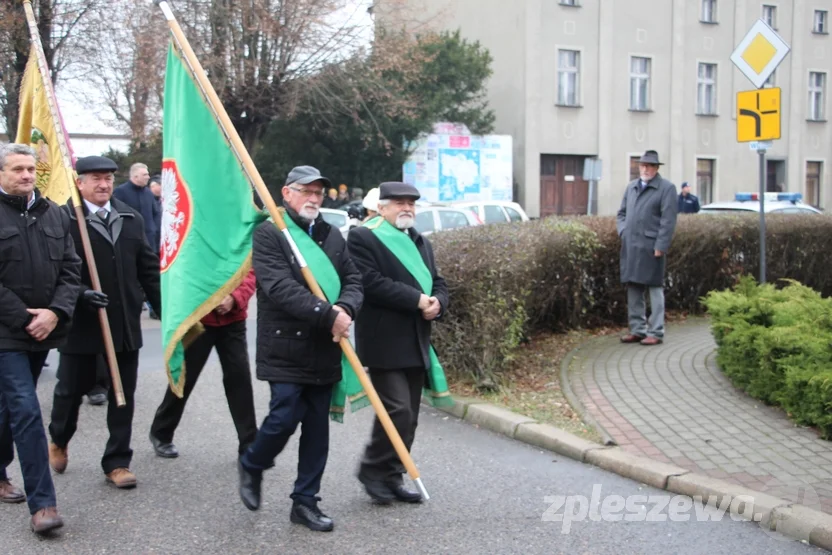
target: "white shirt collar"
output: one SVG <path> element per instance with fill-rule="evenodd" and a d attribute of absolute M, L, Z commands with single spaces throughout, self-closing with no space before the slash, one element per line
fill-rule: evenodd
<path fill-rule="evenodd" d="M 27 206 L 27 210 L 32 207 L 35 202 L 36 198 L 34 191 L 30 194 L 30 198 L 28 199 Z M 8 195 L 5 190 L 3 190 L 1 186 L 0 188 L 0 192 L 1 192 Z"/>
<path fill-rule="evenodd" d="M 109 215 L 112 210 L 110 200 L 102 207 L 96 205 L 91 203 L 85 199 L 82 199 L 88 210 L 92 214 L 96 214 L 101 208 L 105 209 Z"/>

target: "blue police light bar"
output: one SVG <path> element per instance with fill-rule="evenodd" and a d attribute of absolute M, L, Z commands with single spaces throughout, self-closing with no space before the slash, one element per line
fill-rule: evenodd
<path fill-rule="evenodd" d="M 756 193 L 735 193 L 735 201 L 745 201 L 758 200 L 760 196 Z"/>
<path fill-rule="evenodd" d="M 778 193 L 777 198 L 778 200 L 782 201 L 799 202 L 802 198 L 802 193 Z"/>

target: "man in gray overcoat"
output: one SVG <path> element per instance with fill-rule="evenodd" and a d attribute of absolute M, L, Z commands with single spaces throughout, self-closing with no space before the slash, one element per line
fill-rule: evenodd
<path fill-rule="evenodd" d="M 617 230 L 621 240 L 620 279 L 627 287 L 629 333 L 620 339 L 624 343 L 640 343 L 644 345 L 654 345 L 662 343 L 664 335 L 664 294 L 663 289 L 666 264 L 666 254 L 670 247 L 677 220 L 678 204 L 675 185 L 658 174 L 660 163 L 657 151 L 649 150 L 639 160 L 640 178 L 629 183 L 617 216 Z M 649 292 L 651 311 L 649 322 L 646 316 L 645 295 Z"/>

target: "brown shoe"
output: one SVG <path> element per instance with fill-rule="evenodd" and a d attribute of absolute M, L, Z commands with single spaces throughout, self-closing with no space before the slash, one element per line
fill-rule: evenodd
<path fill-rule="evenodd" d="M 50 443 L 48 452 L 49 456 L 49 463 L 53 470 L 59 474 L 63 474 L 66 469 L 68 462 L 68 447 L 69 446 L 62 448 L 53 443 Z"/>
<path fill-rule="evenodd" d="M 32 531 L 38 534 L 43 534 L 52 530 L 59 528 L 63 526 L 63 521 L 57 511 L 56 507 L 48 507 L 38 511 L 31 517 L 31 525 Z"/>
<path fill-rule="evenodd" d="M 655 337 L 647 337 L 639 342 L 643 345 L 649 346 L 661 344 L 663 341 L 662 339 Z"/>
<path fill-rule="evenodd" d="M 620 339 L 622 343 L 636 343 L 641 342 L 644 338 L 645 340 L 645 336 L 636 335 L 632 334 L 629 334 L 624 336 Z"/>
<path fill-rule="evenodd" d="M 12 485 L 9 480 L 0 480 L 0 502 L 7 503 L 22 503 L 26 498 L 23 492 L 19 489 L 13 486 Z"/>
<path fill-rule="evenodd" d="M 117 468 L 106 475 L 107 481 L 114 484 L 118 489 L 127 489 L 135 487 L 137 484 L 137 478 L 128 468 Z"/>

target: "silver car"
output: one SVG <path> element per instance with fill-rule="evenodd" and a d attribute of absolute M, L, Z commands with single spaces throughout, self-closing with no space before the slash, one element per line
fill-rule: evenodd
<path fill-rule="evenodd" d="M 361 224 L 357 219 L 353 218 L 344 210 L 327 208 L 319 208 L 320 212 L 323 219 L 332 226 L 338 228 L 341 232 L 342 236 L 346 239 L 350 230 L 355 227 Z"/>
<path fill-rule="evenodd" d="M 423 235 L 429 235 L 434 232 L 473 226 L 483 225 L 483 223 L 477 215 L 470 209 L 461 207 L 457 208 L 445 206 L 416 206 L 416 215 L 414 227 Z"/>

